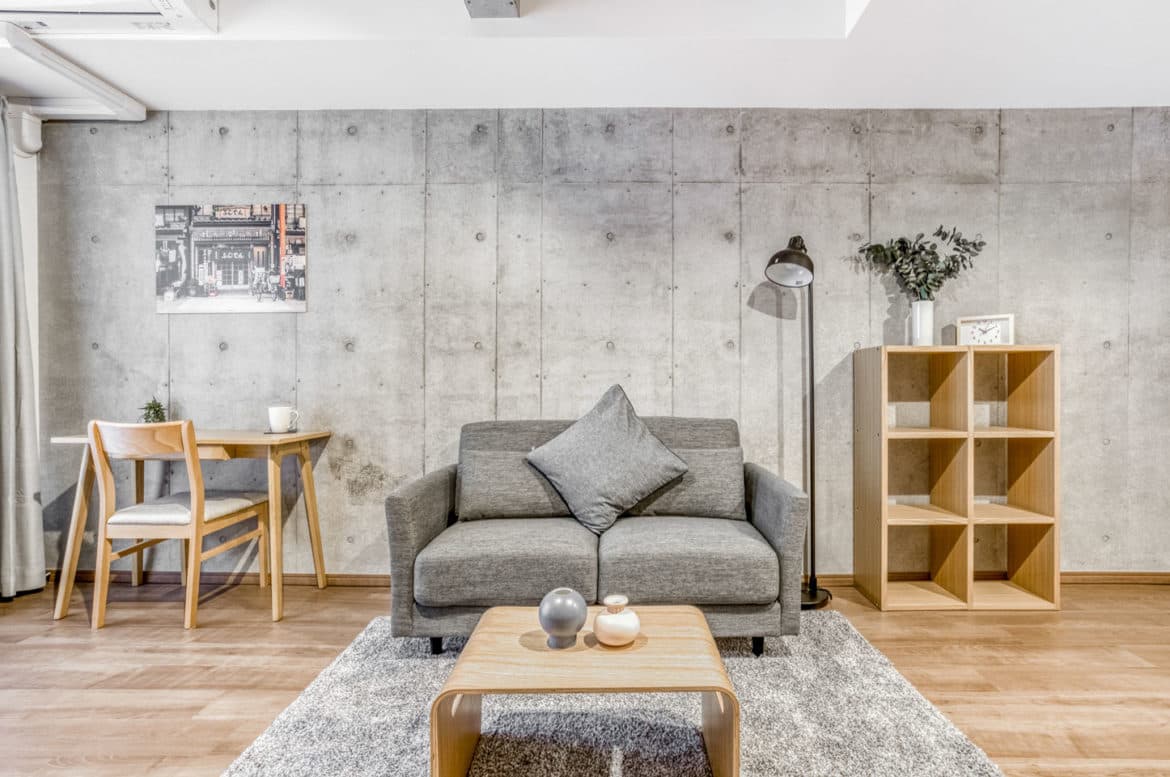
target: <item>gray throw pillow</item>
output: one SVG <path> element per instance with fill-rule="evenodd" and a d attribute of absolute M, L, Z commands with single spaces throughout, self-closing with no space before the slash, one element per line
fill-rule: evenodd
<path fill-rule="evenodd" d="M 614 524 L 619 515 L 662 486 L 687 472 L 686 464 L 653 435 L 638 416 L 621 387 L 616 385 L 608 390 L 596 406 L 566 430 L 528 454 L 527 460 L 551 482 L 577 520 L 596 534 L 600 534 Z"/>

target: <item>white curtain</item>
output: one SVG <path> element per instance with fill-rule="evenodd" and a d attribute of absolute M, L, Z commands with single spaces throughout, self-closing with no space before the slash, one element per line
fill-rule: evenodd
<path fill-rule="evenodd" d="M 7 101 L 0 96 L 0 597 L 12 597 L 19 593 L 43 588 L 45 584 L 45 560 L 41 504 L 39 500 L 39 468 L 32 353 L 16 186 L 14 144 L 7 118 Z"/>

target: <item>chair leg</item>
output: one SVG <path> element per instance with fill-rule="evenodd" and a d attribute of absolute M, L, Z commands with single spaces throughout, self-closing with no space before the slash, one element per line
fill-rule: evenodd
<path fill-rule="evenodd" d="M 143 557 L 146 550 L 142 550 L 132 555 L 131 585 L 137 587 L 142 584 L 143 572 Z M 142 541 L 137 539 L 134 542 Z"/>
<path fill-rule="evenodd" d="M 99 532 L 95 576 L 95 582 L 93 612 L 91 627 L 96 630 L 104 627 L 110 577 L 111 556 L 113 552 L 111 540 L 107 538 L 103 527 Z"/>
<path fill-rule="evenodd" d="M 187 573 L 190 539 L 181 539 L 182 547 L 180 558 L 180 563 L 181 585 L 185 586 L 187 583 Z"/>
<path fill-rule="evenodd" d="M 260 532 L 257 547 L 258 551 L 259 569 L 259 587 L 266 588 L 268 584 L 269 570 L 269 559 L 268 514 L 266 508 L 265 512 L 258 516 L 258 527 Z"/>
<path fill-rule="evenodd" d="M 752 637 L 752 653 L 756 656 L 762 655 L 764 648 L 764 637 L 760 636 L 758 637 Z"/>
<path fill-rule="evenodd" d="M 430 637 L 430 651 L 432 655 L 438 655 L 444 653 L 443 642 L 443 637 Z"/>
<path fill-rule="evenodd" d="M 195 541 L 184 540 L 184 544 L 188 546 L 184 622 L 184 628 L 192 629 L 197 627 L 197 610 L 199 594 L 200 572 L 200 557 L 202 542 L 198 537 Z"/>

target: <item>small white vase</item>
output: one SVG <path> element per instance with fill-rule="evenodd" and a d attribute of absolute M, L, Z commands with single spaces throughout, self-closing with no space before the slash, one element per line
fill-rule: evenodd
<path fill-rule="evenodd" d="M 626 596 L 620 595 L 610 595 L 604 598 L 605 611 L 598 613 L 594 622 L 594 633 L 599 642 L 611 646 L 622 646 L 630 643 L 637 637 L 640 630 L 640 621 L 636 613 L 626 607 L 628 600 Z"/>
<path fill-rule="evenodd" d="M 929 346 L 934 344 L 934 300 L 914 300 L 911 306 L 911 344 L 915 346 Z"/>

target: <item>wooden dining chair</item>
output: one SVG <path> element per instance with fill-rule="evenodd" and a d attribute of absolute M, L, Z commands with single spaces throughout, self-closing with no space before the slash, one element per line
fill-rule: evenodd
<path fill-rule="evenodd" d="M 159 423 L 129 424 L 91 421 L 87 432 L 99 487 L 100 514 L 92 628 L 98 629 L 104 626 L 112 561 L 135 554 L 136 569 L 141 562 L 141 552 L 167 539 L 182 539 L 185 557 L 185 628 L 196 628 L 201 562 L 256 538 L 258 542 L 261 587 L 267 587 L 269 571 L 268 545 L 269 513 L 266 492 L 205 490 L 193 423 L 188 420 Z M 165 460 L 185 462 L 190 490 L 143 502 L 140 485 L 136 487 L 135 504 L 117 510 L 112 460 Z M 222 529 L 253 517 L 258 521 L 255 529 L 204 551 L 203 539 Z M 113 548 L 114 539 L 131 539 L 133 544 L 116 552 Z"/>

